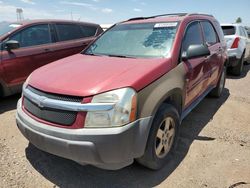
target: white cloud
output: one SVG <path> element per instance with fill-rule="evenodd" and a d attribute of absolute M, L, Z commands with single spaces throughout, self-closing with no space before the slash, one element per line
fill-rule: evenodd
<path fill-rule="evenodd" d="M 4 1 L 0 1 L 0 4 L 4 3 L 2 2 Z"/>
<path fill-rule="evenodd" d="M 52 13 L 48 12 L 44 10 L 41 10 L 33 8 L 21 8 L 23 9 L 23 13 L 24 19 L 48 19 L 55 18 L 55 15 Z M 21 7 L 18 7 L 11 5 L 2 4 L 0 7 L 1 17 L 1 21 L 16 21 L 16 9 Z M 63 19 L 68 18 L 66 19 L 70 19 L 70 16 L 62 14 L 58 15 L 57 14 L 57 18 Z"/>
<path fill-rule="evenodd" d="M 143 9 L 135 8 L 132 10 L 136 12 L 141 12 L 142 10 Z"/>
<path fill-rule="evenodd" d="M 109 8 L 106 8 L 102 9 L 102 12 L 105 13 L 109 13 L 113 12 L 113 10 Z"/>
<path fill-rule="evenodd" d="M 74 2 L 66 1 L 62 1 L 59 3 L 69 5 L 79 6 L 88 7 L 93 7 L 93 5 L 88 3 Z"/>
<path fill-rule="evenodd" d="M 25 3 L 33 5 L 36 3 L 32 1 L 34 0 L 20 0 L 24 3 Z"/>

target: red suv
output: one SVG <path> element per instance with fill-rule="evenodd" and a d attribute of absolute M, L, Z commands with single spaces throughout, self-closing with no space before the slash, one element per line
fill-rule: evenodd
<path fill-rule="evenodd" d="M 152 169 L 159 169 L 171 158 L 178 140 L 180 124 L 187 114 L 208 94 L 217 97 L 221 95 L 225 82 L 225 74 L 227 62 L 226 43 L 219 23 L 213 16 L 197 14 L 175 14 L 135 18 L 116 24 L 104 33 L 80 54 L 75 55 L 43 67 L 32 73 L 25 83 L 23 89 L 23 96 L 19 101 L 17 107 L 17 124 L 20 130 L 29 141 L 41 150 L 76 161 L 81 164 L 88 164 L 107 169 L 119 169 L 132 163 L 135 159 L 145 166 Z"/>
<path fill-rule="evenodd" d="M 95 39 L 96 36 L 103 32 L 100 26 L 95 24 L 89 23 L 68 21 L 50 20 L 39 20 L 35 21 L 28 21 L 16 23 L 4 23 L 0 24 L 0 96 L 7 96 L 19 92 L 23 83 L 32 71 L 46 64 L 65 57 L 79 53 L 91 42 Z"/>

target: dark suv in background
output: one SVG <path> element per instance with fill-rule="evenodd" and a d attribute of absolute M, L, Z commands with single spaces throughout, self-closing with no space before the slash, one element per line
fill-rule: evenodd
<path fill-rule="evenodd" d="M 27 21 L 16 23 L 2 23 L 0 26 L 0 96 L 7 96 L 21 91 L 21 86 L 30 73 L 36 69 L 44 65 L 57 60 L 80 52 L 103 31 L 99 25 L 91 23 L 56 20 L 36 20 L 32 21 Z"/>

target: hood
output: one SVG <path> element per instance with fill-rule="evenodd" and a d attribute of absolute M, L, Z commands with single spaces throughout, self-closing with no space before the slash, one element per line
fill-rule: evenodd
<path fill-rule="evenodd" d="M 46 92 L 74 96 L 81 96 L 85 97 L 108 91 L 125 87 L 131 87 L 138 91 L 146 86 L 170 70 L 172 66 L 170 59 L 141 59 L 123 58 L 100 56 L 93 56 L 78 54 L 60 60 L 45 66 L 33 72 L 29 81 L 29 85 Z"/>

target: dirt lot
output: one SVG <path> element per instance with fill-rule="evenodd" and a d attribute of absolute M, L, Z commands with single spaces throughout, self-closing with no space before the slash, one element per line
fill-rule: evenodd
<path fill-rule="evenodd" d="M 45 153 L 37 149 L 28 143 L 18 130 L 15 123 L 15 108 L 17 100 L 21 96 L 14 96 L 3 99 L 0 99 L 0 187 L 110 187 L 152 187 L 156 186 L 163 187 L 183 187 L 187 188 L 204 187 L 210 187 L 227 188 L 233 185 L 232 187 L 250 187 L 250 71 L 250 65 L 244 67 L 244 74 L 240 78 L 229 76 L 226 85 L 223 96 L 219 99 L 206 98 L 184 121 L 181 128 L 181 138 L 175 158 L 177 158 L 172 163 L 161 170 L 156 172 L 148 170 L 135 163 L 127 168 L 117 171 L 107 171 L 88 166 L 81 166 L 71 161 Z"/>

